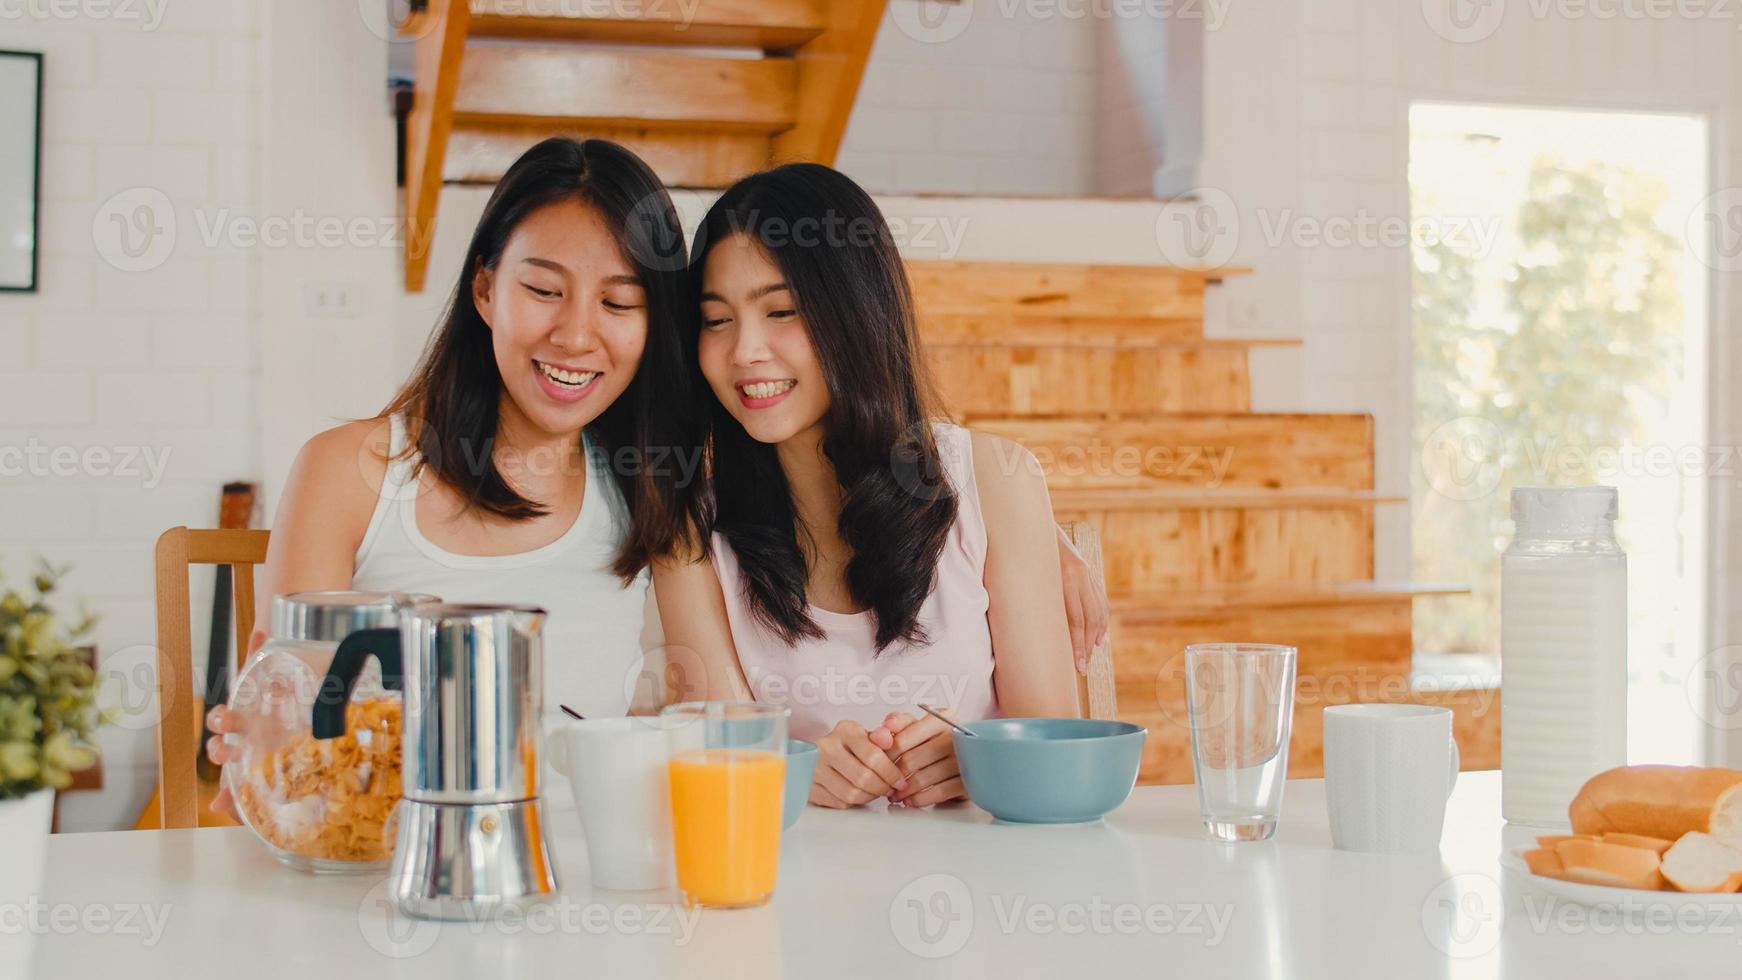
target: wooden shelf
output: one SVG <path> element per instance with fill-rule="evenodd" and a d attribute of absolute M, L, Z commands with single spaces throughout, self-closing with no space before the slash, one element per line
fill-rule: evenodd
<path fill-rule="evenodd" d="M 909 261 L 907 265 L 916 307 L 930 317 L 945 315 L 973 318 L 992 327 L 987 333 L 997 334 L 1011 318 L 1071 319 L 1091 321 L 1123 321 L 1128 325 L 1143 321 L 1189 321 L 1201 336 L 1205 285 L 1245 270 L 1210 270 L 1161 265 L 1103 265 L 942 261 Z"/>
<path fill-rule="evenodd" d="M 1390 602 L 1421 597 L 1469 594 L 1468 586 L 1454 584 L 1369 581 L 1360 581 L 1252 586 L 1234 586 L 1188 592 L 1126 594 L 1111 599 L 1113 613 L 1123 619 L 1136 620 L 1148 618 L 1164 619 L 1201 612 L 1239 609 L 1334 605 L 1341 606 Z"/>
<path fill-rule="evenodd" d="M 1112 492 L 1129 489 L 1165 488 L 1178 491 L 1243 488 L 1260 490 L 1294 486 L 1361 491 L 1373 486 L 1373 419 L 1366 414 L 1220 414 L 1142 413 L 1072 417 L 969 417 L 971 427 L 1017 442 L 1034 453 L 1047 472 L 1049 485 L 1060 495 L 1068 491 Z"/>
<path fill-rule="evenodd" d="M 1279 489 L 1251 489 L 1183 490 L 1138 488 L 1134 489 L 1064 489 L 1051 494 L 1055 512 L 1112 511 L 1143 511 L 1189 509 L 1272 509 L 1327 508 L 1370 509 L 1376 506 L 1408 503 L 1408 497 L 1367 491 L 1295 488 Z"/>

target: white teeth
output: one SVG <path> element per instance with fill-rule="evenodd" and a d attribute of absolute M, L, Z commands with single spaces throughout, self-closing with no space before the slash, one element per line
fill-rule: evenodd
<path fill-rule="evenodd" d="M 749 397 L 755 399 L 770 398 L 788 391 L 796 385 L 796 381 L 790 380 L 772 382 L 760 382 L 741 386 L 741 390 Z"/>
<path fill-rule="evenodd" d="M 542 362 L 535 362 L 542 374 L 549 379 L 556 383 L 571 387 L 583 387 L 590 383 L 598 376 L 599 372 L 577 372 L 564 370 Z"/>

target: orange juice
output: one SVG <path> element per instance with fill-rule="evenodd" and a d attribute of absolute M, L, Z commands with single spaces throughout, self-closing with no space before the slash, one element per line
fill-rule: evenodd
<path fill-rule="evenodd" d="M 777 876 L 785 776 L 785 757 L 774 752 L 748 749 L 704 749 L 679 752 L 669 762 L 676 873 L 679 887 L 689 904 L 716 907 L 740 907 L 763 904 L 774 891 Z"/>

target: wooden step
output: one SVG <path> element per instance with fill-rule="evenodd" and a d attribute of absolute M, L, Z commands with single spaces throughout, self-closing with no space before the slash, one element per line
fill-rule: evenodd
<path fill-rule="evenodd" d="M 1085 520 L 1094 525 L 1103 542 L 1107 592 L 1113 596 L 1170 591 L 1200 592 L 1230 586 L 1277 586 L 1295 583 L 1326 583 L 1372 579 L 1374 563 L 1372 494 L 1326 492 L 1313 496 L 1287 491 L 1223 491 L 1188 493 L 1139 492 L 1148 500 L 1143 508 L 1115 509 L 1096 507 L 1095 498 L 1139 494 L 1131 491 L 1077 491 L 1054 495 L 1055 513 L 1060 521 Z"/>
<path fill-rule="evenodd" d="M 1150 593 L 1113 597 L 1113 631 L 1117 647 L 1116 681 L 1123 701 L 1129 691 L 1142 700 L 1154 697 L 1157 680 L 1182 670 L 1184 649 L 1190 644 L 1216 642 L 1278 643 L 1297 647 L 1302 676 L 1359 664 L 1378 665 L 1391 674 L 1407 672 L 1413 660 L 1412 627 L 1413 599 L 1428 595 L 1453 595 L 1468 592 L 1460 586 L 1362 582 L 1225 588 L 1196 592 Z"/>
<path fill-rule="evenodd" d="M 922 309 L 918 314 L 921 337 L 928 349 L 951 348 L 1013 348 L 1040 351 L 1059 349 L 1081 349 L 1127 351 L 1169 350 L 1174 351 L 1221 350 L 1247 352 L 1254 349 L 1297 347 L 1304 345 L 1300 338 L 1204 336 L 1200 320 L 1193 316 L 1141 319 L 928 313 Z"/>
<path fill-rule="evenodd" d="M 1363 414 L 1148 414 L 1093 418 L 967 418 L 968 426 L 1018 442 L 1036 455 L 1047 475 L 1049 487 L 1064 490 L 1156 488 L 1190 489 L 1315 487 L 1356 490 L 1370 489 L 1373 482 L 1373 421 Z"/>
<path fill-rule="evenodd" d="M 720 188 L 768 166 L 771 138 L 760 133 L 696 132 L 653 129 L 622 129 L 608 126 L 570 127 L 541 124 L 470 124 L 457 129 L 451 134 L 444 172 L 444 182 L 460 184 L 495 184 L 519 156 L 536 143 L 551 136 L 566 136 L 577 139 L 602 138 L 621 144 L 643 158 L 668 187 Z"/>
<path fill-rule="evenodd" d="M 1443 687 L 1429 680 L 1370 667 L 1344 678 L 1304 677 L 1295 689 L 1293 727 L 1289 736 L 1289 778 L 1311 778 L 1324 775 L 1324 707 L 1381 701 L 1451 708 L 1455 736 L 1465 769 L 1494 769 L 1500 767 L 1500 689 L 1490 684 Z M 1119 717 L 1151 729 L 1143 745 L 1143 768 L 1139 769 L 1138 783 L 1192 783 L 1192 736 L 1182 680 L 1176 700 L 1128 708 L 1124 691 L 1120 691 Z"/>
<path fill-rule="evenodd" d="M 1343 606 L 1390 603 L 1395 600 L 1412 600 L 1419 597 L 1469 594 L 1469 586 L 1447 583 L 1421 583 L 1361 580 L 1319 583 L 1289 583 L 1261 586 L 1233 586 L 1188 593 L 1174 592 L 1132 593 L 1111 598 L 1112 611 L 1124 620 L 1168 619 L 1181 615 L 1233 609 L 1267 609 L 1326 605 Z"/>
<path fill-rule="evenodd" d="M 1203 412 L 1240 413 L 1250 411 L 1250 376 L 1247 343 L 1198 340 L 1194 342 L 1131 348 L 925 345 L 929 364 L 946 404 L 955 416 L 1013 415 L 1041 417 L 1160 412 Z"/>
<path fill-rule="evenodd" d="M 1026 314 L 1006 310 L 988 314 L 965 312 L 940 312 L 924 306 L 917 307 L 918 330 L 923 341 L 930 347 L 966 346 L 971 347 L 1056 347 L 1126 349 L 1189 348 L 1211 343 L 1203 334 L 1203 294 L 1188 292 L 1176 295 L 1149 317 L 1099 317 Z"/>
<path fill-rule="evenodd" d="M 1075 513 L 1088 512 L 1153 512 L 1185 509 L 1244 510 L 1321 508 L 1368 510 L 1376 506 L 1408 503 L 1407 496 L 1364 491 L 1306 488 L 1227 488 L 1212 490 L 1160 488 L 1094 489 L 1064 488 L 1050 493 L 1055 511 Z"/>
<path fill-rule="evenodd" d="M 619 43 L 738 47 L 785 50 L 801 47 L 821 35 L 826 23 L 826 0 L 645 0 L 639 3 L 564 2 L 529 0 L 471 0 L 472 36 Z"/>
<path fill-rule="evenodd" d="M 928 317 L 945 314 L 975 317 L 995 331 L 999 320 L 1010 317 L 1083 318 L 1130 321 L 1149 320 L 1202 320 L 1205 284 L 1248 271 L 1243 269 L 1191 269 L 1169 266 L 1055 264 L 939 261 L 912 261 L 907 264 L 916 307 Z"/>
<path fill-rule="evenodd" d="M 454 106 L 455 127 L 550 125 L 553 131 L 602 127 L 639 130 L 670 130 L 774 134 L 790 128 L 795 122 L 797 69 L 792 59 L 708 57 L 654 52 L 643 49 L 604 50 L 559 45 L 468 44 Z"/>

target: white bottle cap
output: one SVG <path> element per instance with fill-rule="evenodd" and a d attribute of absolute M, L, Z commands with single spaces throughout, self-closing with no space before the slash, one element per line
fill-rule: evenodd
<path fill-rule="evenodd" d="M 1598 528 L 1603 521 L 1614 521 L 1618 515 L 1618 490 L 1608 486 L 1577 486 L 1573 487 L 1516 487 L 1511 492 L 1511 517 L 1521 526 L 1574 530 Z"/>

